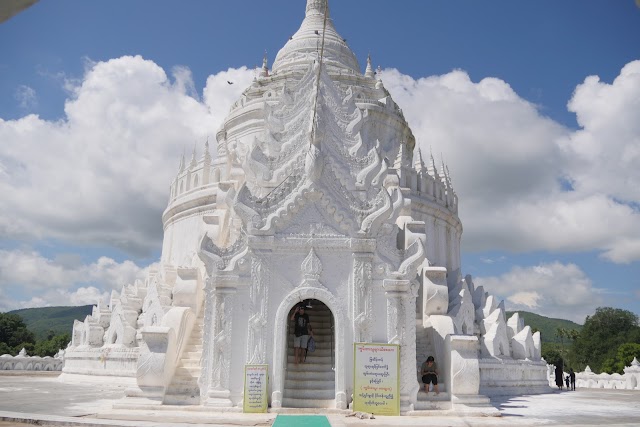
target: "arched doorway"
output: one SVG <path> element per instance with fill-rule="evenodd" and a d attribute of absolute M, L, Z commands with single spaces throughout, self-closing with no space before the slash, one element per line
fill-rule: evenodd
<path fill-rule="evenodd" d="M 346 389 L 345 328 L 347 324 L 346 316 L 341 304 L 335 296 L 324 287 L 301 287 L 297 288 L 284 297 L 276 313 L 275 326 L 275 340 L 274 347 L 271 396 L 271 408 L 292 407 L 326 407 L 319 404 L 327 405 L 331 408 L 346 409 L 348 404 Z M 315 335 L 317 330 L 323 333 L 316 335 L 321 341 L 315 348 L 329 351 L 315 357 L 326 357 L 328 361 L 328 370 L 326 361 L 321 361 L 326 373 L 322 379 L 310 379 L 321 374 L 303 373 L 314 371 L 319 366 L 310 366 L 311 361 L 321 362 L 317 359 L 310 359 L 307 354 L 307 364 L 302 364 L 298 369 L 303 370 L 302 374 L 287 377 L 289 370 L 289 361 L 293 362 L 293 353 L 289 351 L 293 346 L 293 339 L 290 335 L 291 314 L 294 307 L 302 302 L 311 301 L 310 321 Z M 335 383 L 332 400 L 320 399 L 324 401 L 313 404 L 315 399 L 302 390 L 310 390 L 319 383 L 308 382 L 322 380 L 329 377 L 329 369 L 333 375 Z M 302 387 L 285 389 L 285 385 L 297 385 Z M 299 382 L 287 384 L 287 379 Z M 294 389 L 293 396 L 298 400 L 289 400 Z M 322 397 L 330 395 L 328 391 Z"/>
<path fill-rule="evenodd" d="M 288 314 L 287 351 L 287 361 L 285 369 L 285 377 L 283 399 L 283 407 L 302 408 L 335 408 L 335 324 L 333 313 L 325 304 L 318 300 L 311 299 L 305 301 L 301 304 L 294 305 Z M 316 346 L 314 352 L 304 351 L 304 362 L 295 365 L 294 357 L 294 322 L 289 320 L 298 305 L 303 305 L 313 331 Z"/>

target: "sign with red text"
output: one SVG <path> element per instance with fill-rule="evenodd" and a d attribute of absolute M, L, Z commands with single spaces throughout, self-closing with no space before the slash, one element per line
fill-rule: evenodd
<path fill-rule="evenodd" d="M 400 416 L 400 387 L 399 376 L 400 348 L 397 344 L 354 343 L 354 389 L 353 410 L 378 415 Z"/>

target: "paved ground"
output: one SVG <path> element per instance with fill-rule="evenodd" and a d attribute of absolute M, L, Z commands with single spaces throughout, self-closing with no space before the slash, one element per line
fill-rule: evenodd
<path fill-rule="evenodd" d="M 206 425 L 227 426 L 270 426 L 277 414 L 263 414 L 253 415 L 233 413 L 214 413 L 204 408 L 193 408 L 181 411 L 162 410 L 156 411 L 118 411 L 112 409 L 112 404 L 123 396 L 124 386 L 111 383 L 94 385 L 61 383 L 55 376 L 25 374 L 12 376 L 0 372 L 0 427 L 19 426 L 34 424 L 45 426 L 64 426 L 105 427 L 109 426 L 142 427 L 188 426 L 193 427 Z M 556 392 L 544 395 L 492 399 L 492 403 L 500 410 L 502 417 L 467 417 L 434 412 L 434 416 L 424 417 L 381 417 L 371 420 L 361 420 L 341 414 L 326 415 L 333 427 L 364 426 L 448 426 L 453 427 L 528 426 L 640 426 L 640 391 L 594 390 L 582 389 L 575 392 Z"/>

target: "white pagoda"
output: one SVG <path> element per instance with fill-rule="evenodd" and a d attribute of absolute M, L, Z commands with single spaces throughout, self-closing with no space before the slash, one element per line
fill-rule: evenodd
<path fill-rule="evenodd" d="M 460 249 L 462 225 L 458 216 L 458 201 L 447 167 L 422 156 L 402 112 L 367 61 L 365 72 L 329 17 L 327 0 L 308 0 L 302 25 L 279 52 L 270 70 L 265 59 L 261 72 L 232 107 L 217 135 L 217 156 L 210 156 L 208 143 L 202 157 L 183 158 L 171 187 L 168 206 L 163 215 L 164 237 L 160 269 L 113 295 L 107 307 L 98 305 L 84 322 L 76 322 L 62 377 L 113 376 L 130 381 L 124 405 L 194 405 L 241 408 L 245 364 L 268 364 L 270 408 L 348 408 L 353 398 L 354 342 L 399 344 L 401 413 L 488 405 L 487 395 L 544 392 L 549 390 L 538 331 L 534 334 L 516 313 L 507 321 L 504 305 L 461 274 Z M 294 369 L 289 317 L 294 306 L 307 303 L 318 346 L 301 367 Z M 436 398 L 422 392 L 418 367 L 431 354 L 440 367 L 440 395 Z"/>

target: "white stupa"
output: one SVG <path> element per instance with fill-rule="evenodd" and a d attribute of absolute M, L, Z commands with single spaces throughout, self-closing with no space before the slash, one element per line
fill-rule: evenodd
<path fill-rule="evenodd" d="M 489 404 L 485 394 L 547 392 L 546 363 L 540 358 L 540 333 L 533 334 L 516 314 L 507 321 L 503 304 L 461 275 L 460 248 L 462 225 L 458 216 L 458 200 L 446 165 L 436 165 L 432 157 L 423 158 L 401 110 L 372 69 L 370 58 L 363 74 L 355 56 L 333 26 L 326 0 L 308 0 L 303 23 L 277 56 L 270 71 L 265 58 L 261 73 L 233 106 L 217 135 L 217 157 L 210 156 L 208 143 L 202 158 L 182 159 L 163 218 L 164 236 L 160 270 L 112 295 L 109 307 L 96 306 L 92 315 L 74 326 L 72 346 L 67 351 L 64 378 L 95 375 L 129 378 L 128 402 L 132 405 L 170 404 L 239 407 L 243 398 L 244 364 L 269 365 L 269 404 L 273 409 L 292 407 L 347 408 L 353 397 L 353 343 L 399 343 L 401 413 Z M 294 369 L 289 317 L 294 307 L 302 301 L 312 306 L 309 312 L 318 346 L 302 369 Z M 422 392 L 418 368 L 428 355 L 434 355 L 441 371 L 441 393 L 435 402 Z"/>

